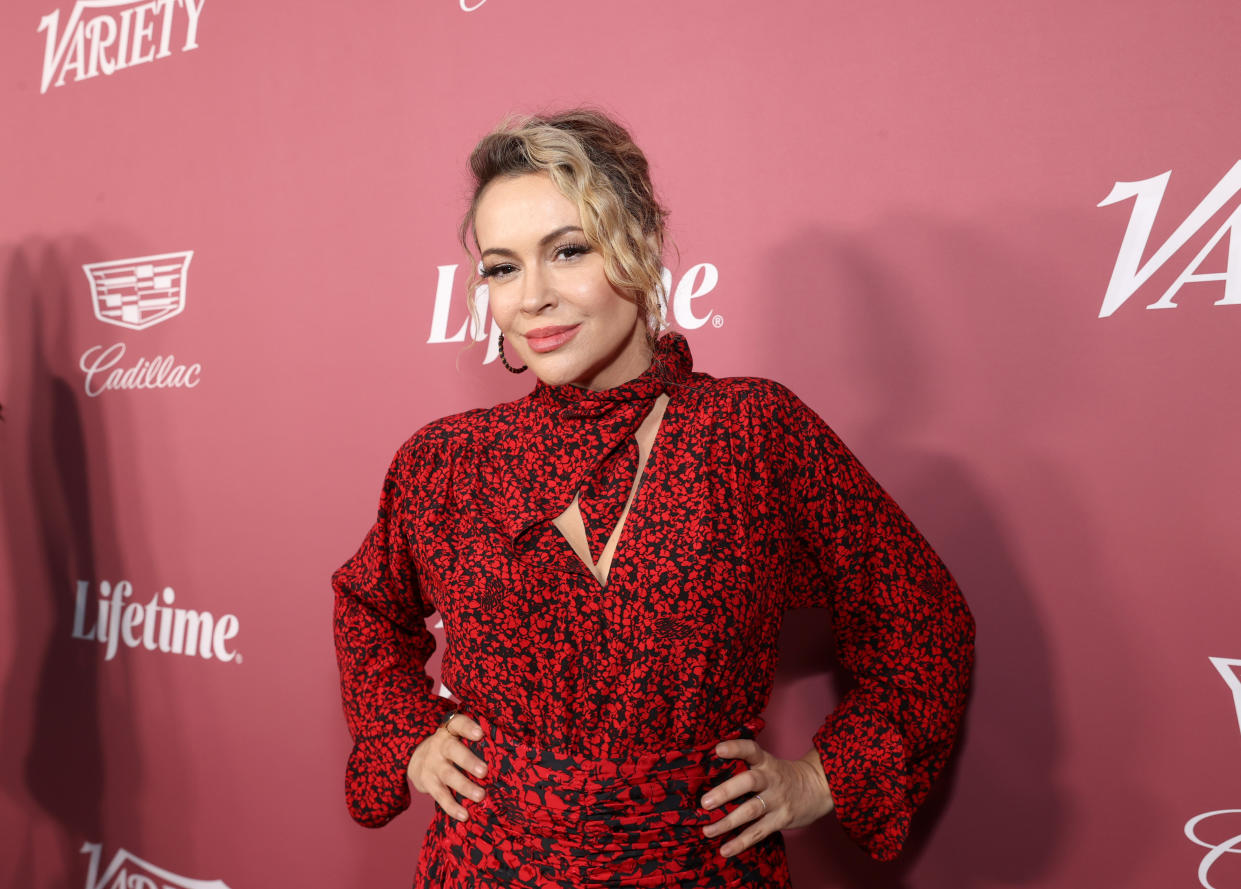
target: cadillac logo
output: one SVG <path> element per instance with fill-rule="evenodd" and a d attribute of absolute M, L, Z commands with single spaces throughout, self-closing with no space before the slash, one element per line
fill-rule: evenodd
<path fill-rule="evenodd" d="M 185 309 L 186 275 L 193 252 L 182 252 L 88 264 L 83 267 L 90 283 L 95 315 L 100 321 L 136 330 L 143 330 L 179 314 Z"/>

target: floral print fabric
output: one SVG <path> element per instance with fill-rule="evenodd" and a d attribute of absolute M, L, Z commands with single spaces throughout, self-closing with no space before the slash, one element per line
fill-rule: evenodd
<path fill-rule="evenodd" d="M 464 711 L 536 749 L 566 751 L 583 761 L 623 763 L 645 752 L 708 749 L 761 717 L 770 695 L 781 622 L 787 609 L 812 606 L 830 609 L 840 660 L 857 682 L 813 737 L 846 832 L 878 859 L 897 855 L 915 810 L 944 764 L 959 728 L 973 659 L 973 620 L 952 577 L 910 521 L 819 417 L 779 383 L 755 378 L 716 378 L 693 371 L 688 345 L 678 333 L 660 337 L 650 371 L 604 393 L 539 384 L 523 399 L 438 420 L 416 433 L 396 454 L 385 480 L 377 520 L 355 555 L 334 575 L 336 643 L 347 721 L 354 740 L 346 777 L 346 799 L 353 817 L 369 827 L 384 824 L 410 804 L 405 769 L 413 750 L 456 704 L 435 694 L 424 667 L 435 646 L 424 620 L 438 610 L 447 634 L 441 676 Z M 600 584 L 552 523 L 579 491 L 588 502 L 582 511 L 591 545 L 609 534 L 633 479 L 632 434 L 662 392 L 670 398 L 604 584 Z M 473 861 L 498 844 L 450 824 L 437 809 L 422 852 L 420 874 L 443 873 L 442 861 Z M 760 861 L 783 861 L 783 845 L 768 842 L 737 855 L 735 867 L 760 873 Z M 684 878 L 680 886 L 782 885 L 775 871 L 737 883 L 726 877 Z M 686 799 L 675 833 L 705 815 Z M 487 886 L 486 877 L 457 876 L 451 886 Z M 464 801 L 473 821 L 483 804 Z M 689 844 L 681 861 L 695 860 Z"/>
<path fill-rule="evenodd" d="M 457 822 L 436 808 L 414 886 L 537 889 L 566 886 L 655 887 L 708 886 L 788 886 L 788 873 L 781 835 L 775 833 L 750 854 L 726 859 L 717 854 L 719 840 L 702 836 L 701 828 L 726 816 L 740 801 L 705 812 L 697 802 L 709 788 L 744 770 L 744 762 L 717 757 L 712 742 L 684 750 L 645 752 L 615 760 L 592 760 L 567 751 L 537 746 L 508 735 L 484 716 L 478 717 L 485 734 L 481 743 L 466 742 L 489 766 L 489 775 L 480 781 L 488 793 L 466 822 Z M 736 737 L 753 738 L 763 721 L 757 719 L 743 727 Z"/>

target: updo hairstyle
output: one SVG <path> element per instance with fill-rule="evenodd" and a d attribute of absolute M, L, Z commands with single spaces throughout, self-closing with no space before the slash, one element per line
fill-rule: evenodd
<path fill-rule="evenodd" d="M 664 327 L 659 298 L 667 211 L 656 201 L 646 158 L 624 127 L 602 113 L 592 109 L 575 109 L 550 115 L 517 117 L 507 120 L 478 143 L 468 160 L 474 184 L 472 201 L 459 229 L 461 244 L 471 258 L 467 292 L 471 294 L 480 282 L 477 271 L 478 259 L 470 245 L 476 211 L 484 188 L 497 178 L 546 172 L 562 194 L 578 206 L 585 239 L 603 255 L 605 275 L 613 286 L 633 300 L 652 335 Z"/>

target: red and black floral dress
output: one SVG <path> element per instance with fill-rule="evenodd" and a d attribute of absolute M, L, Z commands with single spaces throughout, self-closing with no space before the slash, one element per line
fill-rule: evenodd
<path fill-rule="evenodd" d="M 782 616 L 789 607 L 830 608 L 840 660 L 858 682 L 814 735 L 842 826 L 871 855 L 885 860 L 899 853 L 913 813 L 944 764 L 960 724 L 973 657 L 973 622 L 956 583 L 916 528 L 820 418 L 785 388 L 769 380 L 695 374 L 684 337 L 668 333 L 658 340 L 653 367 L 634 381 L 600 392 L 539 384 L 523 399 L 429 423 L 398 451 L 385 480 L 377 521 L 354 556 L 336 574 L 335 638 L 347 721 L 354 740 L 345 782 L 349 811 L 362 825 L 381 826 L 409 805 L 405 770 L 414 749 L 457 704 L 434 693 L 424 666 L 435 645 L 424 619 L 438 610 L 445 626 L 442 682 L 486 731 L 483 741 L 467 742 L 488 764 L 483 802 L 463 801 L 471 817 L 460 823 L 436 807 L 418 863 L 415 887 L 788 886 L 787 865 L 780 833 L 727 860 L 717 853 L 725 838 L 703 838 L 701 826 L 725 816 L 740 800 L 706 813 L 698 803 L 704 791 L 749 766 L 713 753 L 719 740 L 755 735 L 771 692 Z M 661 393 L 671 396 L 614 555 L 606 585 L 600 584 L 552 523 L 578 492 L 588 541 L 596 559 L 623 508 L 638 466 L 635 431 Z"/>

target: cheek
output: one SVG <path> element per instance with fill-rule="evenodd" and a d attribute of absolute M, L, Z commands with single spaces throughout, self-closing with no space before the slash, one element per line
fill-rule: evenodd
<path fill-rule="evenodd" d="M 592 288 L 588 296 L 584 295 L 583 301 L 589 304 L 589 310 L 592 315 L 619 323 L 627 323 L 633 320 L 637 313 L 636 306 L 605 282 L 603 285 Z"/>
<path fill-rule="evenodd" d="M 489 288 L 487 310 L 501 330 L 508 330 L 517 313 L 518 307 L 516 301 L 510 298 L 503 287 L 498 288 Z M 480 311 L 480 315 L 486 314 Z"/>
<path fill-rule="evenodd" d="M 616 297 L 611 309 L 610 318 L 619 338 L 627 338 L 637 323 L 638 315 L 637 307 L 630 301 L 618 296 Z"/>

